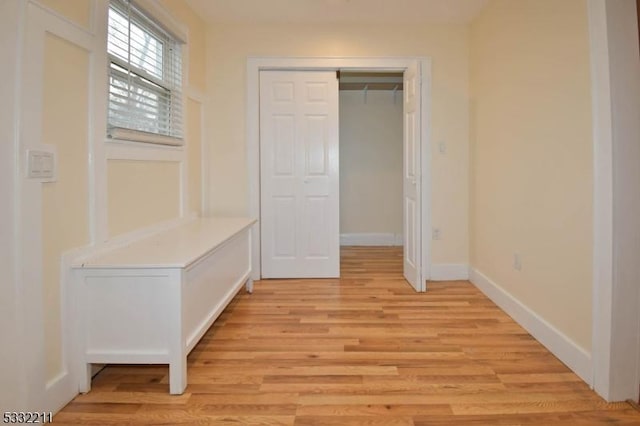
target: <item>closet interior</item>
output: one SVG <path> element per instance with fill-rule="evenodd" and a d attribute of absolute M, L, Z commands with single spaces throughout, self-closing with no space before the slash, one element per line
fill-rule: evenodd
<path fill-rule="evenodd" d="M 341 245 L 366 245 L 370 246 L 387 245 L 402 246 L 403 222 L 402 195 L 403 145 L 403 74 L 399 72 L 350 72 L 340 71 L 339 75 L 340 145 L 340 223 Z"/>

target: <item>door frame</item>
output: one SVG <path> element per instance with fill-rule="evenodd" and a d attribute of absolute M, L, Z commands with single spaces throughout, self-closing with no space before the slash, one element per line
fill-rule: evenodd
<path fill-rule="evenodd" d="M 300 71 L 354 70 L 404 72 L 409 66 L 414 65 L 419 69 L 421 86 L 419 93 L 421 109 L 420 119 L 421 127 L 421 158 L 419 171 L 421 184 L 421 236 L 421 281 L 420 291 L 426 291 L 426 280 L 430 279 L 431 255 L 431 247 L 429 235 L 431 227 L 431 155 L 430 151 L 431 107 L 431 58 L 421 57 L 391 58 L 363 57 L 344 57 L 340 58 L 324 57 L 301 58 L 297 57 L 248 57 L 247 62 L 246 77 L 247 113 L 246 131 L 248 183 L 249 189 L 248 212 L 251 217 L 258 219 L 258 223 L 252 228 L 252 279 L 259 280 L 261 276 L 260 227 L 260 131 L 259 74 L 261 70 Z"/>
<path fill-rule="evenodd" d="M 637 39 L 635 35 L 637 23 L 633 0 L 587 0 L 590 49 L 594 170 L 593 228 L 594 232 L 592 314 L 592 341 L 591 354 L 593 374 L 591 384 L 597 393 L 608 401 L 618 401 L 637 398 L 640 379 L 640 294 L 637 285 L 637 271 L 635 261 L 615 254 L 629 246 L 629 241 L 622 241 L 620 229 L 631 235 L 640 227 L 637 216 L 621 224 L 615 210 L 634 186 L 628 184 L 636 177 L 631 173 L 638 164 L 621 163 L 615 152 L 629 152 L 629 146 L 636 142 L 630 135 L 637 134 L 637 122 L 632 117 L 640 111 L 635 90 L 638 86 Z"/>

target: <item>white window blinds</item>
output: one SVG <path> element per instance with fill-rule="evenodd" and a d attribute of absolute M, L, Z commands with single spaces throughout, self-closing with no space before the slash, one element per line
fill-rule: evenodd
<path fill-rule="evenodd" d="M 182 144 L 183 127 L 181 43 L 127 0 L 111 0 L 109 10 L 107 47 L 109 59 L 109 82 L 108 133 L 111 138 L 176 145 Z"/>

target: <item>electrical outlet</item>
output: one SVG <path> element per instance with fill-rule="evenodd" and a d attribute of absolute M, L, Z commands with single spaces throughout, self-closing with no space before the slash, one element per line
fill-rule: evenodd
<path fill-rule="evenodd" d="M 440 154 L 445 154 L 447 149 L 445 141 L 440 141 L 438 145 Z"/>
<path fill-rule="evenodd" d="M 432 239 L 435 240 L 439 240 L 441 235 L 441 232 L 439 228 L 433 228 L 432 233 Z"/>
<path fill-rule="evenodd" d="M 519 253 L 514 253 L 513 260 L 513 268 L 516 270 L 521 271 L 522 269 L 521 257 Z"/>

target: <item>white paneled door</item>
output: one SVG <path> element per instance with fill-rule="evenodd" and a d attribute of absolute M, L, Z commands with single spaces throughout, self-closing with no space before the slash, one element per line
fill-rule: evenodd
<path fill-rule="evenodd" d="M 260 71 L 260 97 L 261 265 L 263 278 L 326 278 L 339 276 L 339 233 L 338 80 L 335 72 L 317 71 Z"/>
<path fill-rule="evenodd" d="M 416 65 L 408 68 L 404 74 L 404 106 L 403 115 L 404 119 L 403 154 L 404 158 L 403 173 L 404 247 L 404 253 L 403 270 L 405 279 L 418 291 L 423 291 L 424 284 L 421 275 L 421 181 L 420 172 L 421 168 L 420 159 L 421 136 L 420 119 L 420 98 L 419 94 L 420 86 L 419 70 Z"/>

